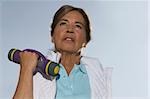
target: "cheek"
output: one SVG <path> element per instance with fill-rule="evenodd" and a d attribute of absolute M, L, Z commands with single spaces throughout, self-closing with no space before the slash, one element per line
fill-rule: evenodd
<path fill-rule="evenodd" d="M 56 32 L 53 36 L 53 43 L 58 43 L 61 38 L 62 37 L 58 34 Z"/>
<path fill-rule="evenodd" d="M 58 43 L 60 38 L 58 33 L 55 33 L 54 31 L 54 35 L 52 37 L 52 41 L 54 44 Z"/>
<path fill-rule="evenodd" d="M 61 39 L 62 36 L 61 36 L 63 32 L 63 30 L 59 28 L 58 30 L 57 25 L 55 29 L 54 28 L 53 40 L 56 41 L 60 39 Z"/>
<path fill-rule="evenodd" d="M 84 32 L 82 32 L 76 35 L 79 35 L 77 36 L 79 41 L 82 43 L 86 43 L 86 33 Z"/>

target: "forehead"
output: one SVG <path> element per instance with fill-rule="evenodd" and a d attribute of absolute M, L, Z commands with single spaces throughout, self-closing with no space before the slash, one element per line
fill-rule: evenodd
<path fill-rule="evenodd" d="M 74 10 L 75 11 L 71 11 L 65 14 L 61 19 L 69 19 L 79 21 L 83 23 L 84 23 L 85 20 L 84 19 L 82 14 L 78 11 Z"/>

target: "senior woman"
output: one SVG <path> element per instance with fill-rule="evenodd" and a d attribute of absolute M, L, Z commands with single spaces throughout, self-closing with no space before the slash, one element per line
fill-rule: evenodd
<path fill-rule="evenodd" d="M 20 53 L 21 60 L 20 64 L 21 66 L 19 79 L 15 94 L 13 98 L 16 99 L 71 99 L 106 99 L 107 97 L 107 90 L 104 71 L 101 65 L 97 59 L 84 56 L 81 55 L 81 49 L 87 45 L 91 38 L 90 31 L 90 23 L 87 15 L 83 9 L 75 7 L 68 5 L 64 5 L 55 13 L 51 27 L 51 35 L 52 41 L 54 44 L 55 49 L 54 51 L 50 51 L 47 57 L 47 58 L 60 64 L 60 70 L 59 72 L 60 76 L 58 79 L 50 80 L 45 79 L 40 73 L 37 73 L 34 77 L 33 75 L 33 71 L 35 70 L 37 63 L 38 57 L 35 53 L 26 51 Z"/>

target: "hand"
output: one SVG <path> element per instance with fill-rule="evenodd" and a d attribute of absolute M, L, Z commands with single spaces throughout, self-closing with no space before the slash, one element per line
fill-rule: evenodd
<path fill-rule="evenodd" d="M 27 71 L 26 70 L 33 73 L 33 72 L 35 69 L 37 65 L 38 59 L 38 55 L 36 53 L 32 52 L 24 51 L 25 52 L 20 52 L 20 61 L 21 69 L 23 69 L 23 71 Z"/>

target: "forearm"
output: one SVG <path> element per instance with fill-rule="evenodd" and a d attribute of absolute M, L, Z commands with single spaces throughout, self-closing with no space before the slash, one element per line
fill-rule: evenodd
<path fill-rule="evenodd" d="M 15 94 L 14 95 L 13 99 L 33 99 L 33 74 L 31 70 L 23 69 L 21 69 L 20 72 L 19 80 L 18 83 Z"/>

